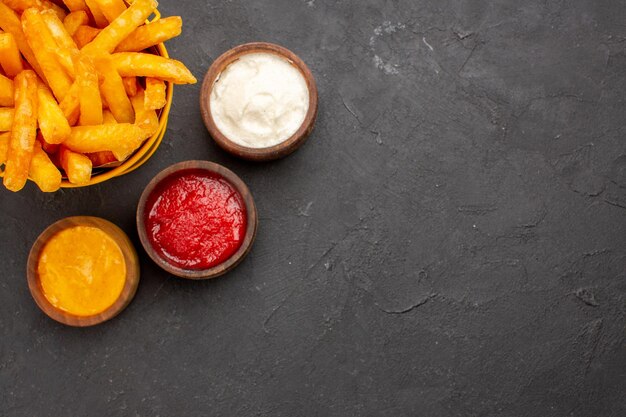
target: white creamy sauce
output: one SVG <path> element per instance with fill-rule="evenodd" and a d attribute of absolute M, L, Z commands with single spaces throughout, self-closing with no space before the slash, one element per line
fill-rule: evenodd
<path fill-rule="evenodd" d="M 309 107 L 309 93 L 304 76 L 299 70 L 285 59 L 270 53 L 252 53 L 244 55 L 236 61 L 227 66 L 218 78 L 213 87 L 210 99 L 211 114 L 216 125 L 223 135 L 232 141 L 242 146 L 254 148 L 264 148 L 276 145 L 288 139 L 298 130 L 304 121 Z"/>

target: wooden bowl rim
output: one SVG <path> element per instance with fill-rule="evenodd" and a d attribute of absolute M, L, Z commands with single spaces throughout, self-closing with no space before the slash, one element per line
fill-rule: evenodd
<path fill-rule="evenodd" d="M 252 194 L 247 186 L 240 177 L 226 167 L 213 162 L 198 160 L 193 160 L 176 163 L 159 172 L 148 184 L 142 193 L 137 207 L 136 216 L 137 228 L 140 240 L 145 251 L 156 264 L 167 272 L 178 277 L 193 280 L 203 280 L 216 278 L 229 272 L 240 264 L 250 251 L 256 236 L 258 224 L 258 215 Z M 146 232 L 144 215 L 148 198 L 161 182 L 172 175 L 185 171 L 198 169 L 208 171 L 221 176 L 233 186 L 241 196 L 245 204 L 247 215 L 247 225 L 245 238 L 240 247 L 232 256 L 222 263 L 210 268 L 201 270 L 188 270 L 172 265 L 164 259 L 154 250 Z"/>
<path fill-rule="evenodd" d="M 228 50 L 215 60 L 205 75 L 201 88 L 200 105 L 203 121 L 212 138 L 224 150 L 240 158 L 255 161 L 268 161 L 282 158 L 290 154 L 303 145 L 314 127 L 318 110 L 318 92 L 314 76 L 308 67 L 301 58 L 288 49 L 278 45 L 266 42 L 254 42 L 240 45 Z M 303 75 L 309 91 L 309 107 L 304 120 L 299 128 L 291 137 L 276 145 L 264 148 L 253 148 L 240 145 L 227 138 L 218 128 L 211 114 L 210 97 L 214 84 L 226 67 L 242 56 L 251 53 L 272 53 L 286 59 L 290 63 L 296 67 Z"/>
<path fill-rule="evenodd" d="M 27 279 L 30 292 L 39 308 L 49 317 L 65 325 L 76 327 L 86 327 L 100 324 L 113 318 L 123 311 L 130 303 L 136 293 L 140 277 L 139 263 L 136 251 L 127 235 L 116 225 L 107 220 L 101 218 L 88 216 L 75 216 L 62 219 L 52 224 L 41 233 L 33 245 L 29 254 L 27 266 Z M 113 239 L 121 249 L 126 265 L 126 277 L 124 286 L 119 297 L 109 308 L 98 314 L 87 316 L 78 316 L 59 309 L 51 304 L 45 296 L 42 289 L 37 271 L 37 266 L 41 252 L 45 245 L 53 236 L 62 231 L 77 226 L 88 226 L 95 227 L 103 231 Z"/>

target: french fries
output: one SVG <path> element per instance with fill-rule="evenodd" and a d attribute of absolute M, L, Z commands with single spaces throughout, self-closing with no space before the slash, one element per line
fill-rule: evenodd
<path fill-rule="evenodd" d="M 102 30 L 89 26 L 85 25 L 83 26 L 79 26 L 75 32 L 73 37 L 78 47 L 81 48 L 90 43 Z"/>
<path fill-rule="evenodd" d="M 35 142 L 33 152 L 33 154 L 29 168 L 29 177 L 37 184 L 41 191 L 46 192 L 52 192 L 56 191 L 60 188 L 62 180 L 62 174 L 50 159 L 47 153 L 42 148 L 40 142 Z"/>
<path fill-rule="evenodd" d="M 7 132 L 11 131 L 14 115 L 14 108 L 0 108 L 0 132 Z"/>
<path fill-rule="evenodd" d="M 0 1 L 0 28 L 5 32 L 13 35 L 19 49 L 34 70 L 42 77 L 43 73 L 27 40 L 23 30 L 20 18 L 16 12 Z"/>
<path fill-rule="evenodd" d="M 127 9 L 100 32 L 91 43 L 82 48 L 83 53 L 92 54 L 105 52 L 110 53 L 114 51 L 118 44 L 138 27 L 145 22 L 149 15 L 153 13 L 157 6 L 156 0 L 135 0 L 129 8 Z"/>
<path fill-rule="evenodd" d="M 2 0 L 3 3 L 12 9 L 20 13 L 29 8 L 38 8 L 38 9 L 42 7 L 41 1 L 37 0 Z"/>
<path fill-rule="evenodd" d="M 146 53 L 132 53 L 124 52 L 122 53 L 115 53 L 111 55 L 114 64 L 122 77 L 135 76 L 151 77 L 157 78 L 177 84 L 192 84 L 198 82 L 188 69 L 180 61 Z"/>
<path fill-rule="evenodd" d="M 89 153 L 105 151 L 111 151 L 115 156 L 117 160 L 124 160 L 134 151 L 139 147 L 145 138 L 144 130 L 134 124 L 125 123 L 113 124 L 91 126 L 79 126 L 73 127 L 70 135 L 63 144 L 75 152 L 84 153 Z"/>
<path fill-rule="evenodd" d="M 42 150 L 42 146 L 36 141 L 33 146 L 33 155 L 29 167 L 29 176 L 39 187 L 44 192 L 53 192 L 59 189 L 62 179 L 61 173 L 51 161 L 46 152 Z M 0 135 L 0 165 L 6 163 L 11 133 L 4 133 Z"/>
<path fill-rule="evenodd" d="M 147 24 L 136 29 L 117 46 L 116 52 L 139 52 L 158 44 L 180 35 L 182 31 L 182 20 L 180 16 L 172 16 Z"/>
<path fill-rule="evenodd" d="M 40 13 L 35 9 L 31 8 L 26 10 L 22 15 L 22 25 L 24 29 L 28 43 L 34 52 L 37 61 L 41 66 L 44 76 L 55 96 L 58 100 L 62 100 L 71 86 L 72 82 L 69 76 L 64 69 L 73 68 L 73 63 L 68 63 L 65 55 L 61 60 L 57 54 L 59 49 L 48 29 Z"/>
<path fill-rule="evenodd" d="M 41 133 L 41 131 L 40 130 L 37 136 L 37 140 L 41 145 L 42 149 L 49 155 L 53 156 L 56 160 L 57 153 L 61 145 L 59 144 L 51 144 L 47 142 L 46 142 Z"/>
<path fill-rule="evenodd" d="M 112 22 L 116 18 L 123 12 L 126 10 L 126 6 L 123 0 L 95 0 L 100 10 L 108 21 L 108 22 Z"/>
<path fill-rule="evenodd" d="M 15 111 L 4 174 L 3 183 L 6 188 L 15 192 L 21 190 L 24 186 L 28 177 L 29 169 L 33 153 L 37 129 L 37 89 L 38 81 L 37 76 L 32 70 L 26 70 L 15 76 Z"/>
<path fill-rule="evenodd" d="M 86 11 L 88 8 L 85 2 L 85 0 L 63 0 L 63 2 L 68 9 L 72 12 L 81 11 Z"/>
<path fill-rule="evenodd" d="M 71 131 L 69 123 L 62 110 L 50 91 L 47 86 L 40 82 L 38 86 L 38 110 L 37 115 L 39 128 L 45 141 L 50 144 L 60 144 L 68 137 Z"/>
<path fill-rule="evenodd" d="M 121 77 L 111 62 L 110 58 L 106 57 L 100 57 L 96 59 L 96 65 L 103 78 L 100 89 L 108 104 L 110 110 L 118 122 L 123 123 L 132 123 L 135 118 L 133 107 L 125 90 L 124 83 Z"/>
<path fill-rule="evenodd" d="M 48 10 L 40 13 L 49 31 L 59 47 L 64 49 L 71 54 L 75 54 L 79 52 L 75 42 L 66 29 L 63 23 L 56 14 Z"/>
<path fill-rule="evenodd" d="M 2 33 L 0 36 L 0 64 L 6 75 L 13 78 L 23 70 L 24 68 L 20 53 L 16 43 L 14 35 L 10 33 Z"/>
<path fill-rule="evenodd" d="M 145 83 L 146 83 L 146 87 L 144 95 L 144 105 L 146 109 L 154 110 L 159 109 L 165 106 L 166 102 L 166 89 L 165 82 L 159 79 L 153 78 L 146 78 Z"/>
<path fill-rule="evenodd" d="M 84 0 L 94 19 L 97 26 L 101 28 L 106 26 L 108 22 L 107 22 L 106 18 L 100 9 L 96 1 L 94 0 Z"/>
<path fill-rule="evenodd" d="M 116 158 L 111 151 L 100 151 L 102 152 L 88 153 L 84 154 L 92 161 L 92 166 L 99 167 L 105 166 L 107 165 L 119 163 L 119 162 Z"/>
<path fill-rule="evenodd" d="M 104 110 L 103 113 L 103 124 L 114 124 L 118 123 L 118 122 L 113 114 L 110 110 Z"/>
<path fill-rule="evenodd" d="M 80 113 L 79 86 L 77 82 L 74 82 L 65 98 L 59 103 L 61 110 L 71 126 L 74 126 L 78 121 Z"/>
<path fill-rule="evenodd" d="M 80 26 L 84 26 L 88 25 L 89 21 L 89 17 L 86 11 L 82 10 L 77 10 L 67 15 L 63 22 L 64 25 L 67 31 L 70 36 L 74 36 L 77 30 Z"/>
<path fill-rule="evenodd" d="M 59 152 L 59 158 L 60 164 L 67 176 L 70 183 L 80 185 L 88 183 L 91 177 L 92 167 L 92 161 L 87 157 L 82 154 L 73 152 L 62 146 Z"/>
<path fill-rule="evenodd" d="M 149 109 L 145 107 L 144 91 L 139 90 L 137 94 L 133 97 L 131 99 L 135 112 L 135 125 L 141 128 L 144 132 L 145 139 L 155 134 L 158 129 L 158 117 L 154 109 Z"/>
<path fill-rule="evenodd" d="M 6 132 L 4 133 L 0 133 L 0 165 L 5 164 L 6 162 L 9 144 L 11 134 L 10 132 Z"/>
<path fill-rule="evenodd" d="M 181 62 L 149 53 L 148 49 L 181 34 L 182 20 L 177 16 L 146 22 L 158 5 L 156 0 L 0 0 L 0 176 L 6 189 L 18 192 L 30 178 L 44 193 L 58 190 L 64 180 L 75 185 L 90 184 L 93 169 L 119 166 L 159 131 L 159 111 L 167 105 L 167 90 L 173 83 L 182 84 L 195 83 L 196 79 Z"/>
<path fill-rule="evenodd" d="M 64 18 L 66 14 L 63 8 L 50 1 L 46 0 L 2 0 L 2 2 L 13 10 L 20 13 L 24 11 L 29 8 L 34 8 L 40 10 L 50 10 L 59 16 L 60 20 Z"/>
<path fill-rule="evenodd" d="M 14 88 L 12 80 L 0 74 L 0 106 L 14 106 Z"/>
<path fill-rule="evenodd" d="M 76 83 L 78 84 L 79 92 L 80 115 L 79 120 L 79 125 L 95 125 L 102 124 L 102 102 L 100 94 L 98 76 L 91 58 L 86 55 L 76 59 L 75 69 L 76 67 Z"/>
<path fill-rule="evenodd" d="M 55 13 L 55 14 L 61 21 L 65 18 L 67 14 L 65 10 L 64 9 L 53 2 L 48 0 L 42 0 L 43 10 L 49 10 Z"/>
<path fill-rule="evenodd" d="M 136 95 L 139 88 L 138 84 L 137 77 L 123 77 L 124 87 L 126 92 L 129 97 L 132 97 Z"/>

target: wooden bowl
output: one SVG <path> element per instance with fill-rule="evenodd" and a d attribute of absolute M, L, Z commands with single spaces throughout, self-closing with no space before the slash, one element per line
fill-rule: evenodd
<path fill-rule="evenodd" d="M 262 42 L 244 44 L 231 49 L 219 57 L 211 66 L 206 74 L 201 88 L 200 105 L 203 121 L 211 136 L 222 149 L 240 158 L 255 161 L 266 161 L 278 159 L 287 156 L 302 146 L 313 129 L 316 121 L 318 108 L 318 94 L 315 80 L 311 72 L 304 62 L 295 54 L 289 50 L 274 44 Z M 240 145 L 227 138 L 218 128 L 212 116 L 210 101 L 211 92 L 216 81 L 225 68 L 243 55 L 252 53 L 271 53 L 284 58 L 298 69 L 304 77 L 309 91 L 309 107 L 302 125 L 291 137 L 276 145 L 265 148 L 253 148 Z"/>
<path fill-rule="evenodd" d="M 70 326 L 83 327 L 97 325 L 113 318 L 128 306 L 136 293 L 140 276 L 139 264 L 137 254 L 130 240 L 122 230 L 112 223 L 103 219 L 94 217 L 78 216 L 63 219 L 49 226 L 36 240 L 30 252 L 27 267 L 27 274 L 29 289 L 36 303 L 43 312 L 56 321 Z M 77 316 L 59 309 L 51 304 L 45 296 L 43 292 L 37 271 L 37 267 L 42 248 L 57 232 L 77 226 L 86 226 L 98 228 L 110 236 L 119 246 L 123 254 L 127 272 L 125 284 L 119 297 L 111 306 L 99 314 L 88 316 Z"/>
<path fill-rule="evenodd" d="M 164 270 L 176 276 L 187 279 L 200 280 L 216 278 L 234 269 L 245 257 L 250 251 L 256 235 L 258 223 L 258 218 L 255 204 L 251 193 L 243 181 L 233 172 L 218 164 L 206 161 L 185 161 L 173 165 L 162 171 L 153 178 L 142 193 L 137 209 L 136 218 L 138 233 L 143 247 L 152 260 Z M 244 202 L 247 215 L 247 227 L 244 239 L 240 247 L 232 256 L 222 263 L 210 268 L 201 270 L 188 270 L 172 265 L 160 256 L 153 247 L 148 237 L 145 225 L 145 213 L 147 200 L 156 187 L 164 180 L 174 174 L 190 170 L 203 170 L 220 175 L 230 183 L 240 194 Z"/>

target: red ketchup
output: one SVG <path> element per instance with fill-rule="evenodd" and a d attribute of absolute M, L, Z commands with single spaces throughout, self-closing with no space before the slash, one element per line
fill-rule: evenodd
<path fill-rule="evenodd" d="M 160 256 L 169 263 L 177 267 L 188 270 L 203 270 L 221 264 L 232 256 L 240 247 L 245 237 L 247 222 L 247 214 L 242 196 L 224 177 L 208 171 L 192 169 L 176 173 L 162 181 L 149 196 L 146 206 L 145 217 L 147 235 L 153 247 Z"/>

